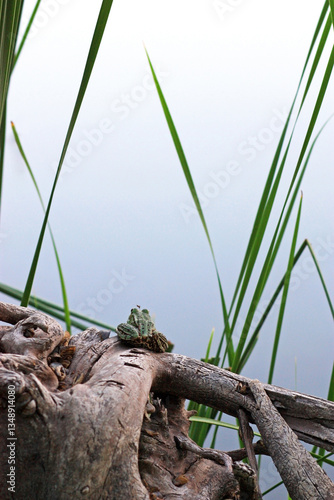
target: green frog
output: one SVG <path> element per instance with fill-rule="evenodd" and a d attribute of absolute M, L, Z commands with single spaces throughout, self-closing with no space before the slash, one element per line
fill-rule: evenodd
<path fill-rule="evenodd" d="M 157 331 L 149 312 L 147 309 L 133 308 L 126 323 L 122 323 L 117 326 L 116 331 L 119 339 L 125 343 L 132 346 L 140 346 L 156 352 L 165 352 L 168 348 L 168 342 L 166 338 L 162 333 Z"/>

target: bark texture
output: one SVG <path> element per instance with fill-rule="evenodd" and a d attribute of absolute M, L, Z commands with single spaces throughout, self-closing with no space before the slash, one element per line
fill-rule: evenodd
<path fill-rule="evenodd" d="M 5 499 L 126 499 L 261 499 L 256 474 L 255 453 L 270 453 L 293 499 L 334 499 L 334 485 L 300 443 L 298 438 L 334 452 L 334 404 L 325 400 L 253 381 L 216 367 L 177 354 L 155 353 L 142 348 L 128 348 L 107 332 L 91 328 L 69 339 L 58 323 L 44 314 L 26 308 L 0 303 L 0 320 L 14 326 L 0 326 L 0 498 Z M 189 414 L 184 408 L 185 397 L 239 417 L 246 449 L 229 452 L 202 449 L 188 438 Z M 8 442 L 15 444 L 15 494 L 8 489 L 9 453 Z M 253 444 L 248 422 L 256 423 L 263 438 L 263 443 Z M 15 395 L 15 427 L 9 427 L 10 392 Z M 252 467 L 240 462 L 248 454 Z"/>

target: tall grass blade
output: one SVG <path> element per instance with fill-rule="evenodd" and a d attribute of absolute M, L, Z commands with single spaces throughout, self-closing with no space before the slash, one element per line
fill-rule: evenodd
<path fill-rule="evenodd" d="M 334 0 L 329 0 L 329 4 L 331 13 L 331 18 L 333 27 L 334 29 Z"/>
<path fill-rule="evenodd" d="M 211 427 L 211 423 L 212 419 L 215 422 L 220 422 L 220 420 L 222 416 L 222 412 L 219 412 L 218 419 L 214 420 L 217 414 L 217 410 L 215 410 L 209 407 L 204 407 L 202 413 L 197 416 L 201 417 L 203 415 L 205 420 L 206 419 L 207 419 L 207 423 L 203 422 L 202 424 L 197 424 L 199 425 L 199 429 L 198 442 L 199 446 L 204 446 L 204 443 L 209 431 Z M 215 428 L 216 434 L 218 430 L 218 427 Z"/>
<path fill-rule="evenodd" d="M 1 2 L 0 7 L 0 69 L 0 123 L 2 123 L 3 116 L 7 98 L 10 78 L 14 57 L 14 53 L 22 10 L 23 4 L 23 0 L 13 0 L 9 1 Z"/>
<path fill-rule="evenodd" d="M 205 439 L 210 428 L 210 422 L 202 421 L 197 421 L 196 419 L 190 423 L 189 436 L 201 446 L 203 446 Z M 198 418 L 214 419 L 217 413 L 217 411 L 203 405 L 190 401 L 188 406 L 188 410 L 196 410 Z M 205 357 L 202 361 L 207 362 L 218 365 L 216 357 L 214 358 L 210 358 L 210 354 L 214 333 L 214 328 L 211 333 Z M 219 413 L 218 421 L 220 419 L 223 413 Z M 214 433 L 218 432 L 216 427 Z"/>
<path fill-rule="evenodd" d="M 239 366 L 238 367 L 238 371 L 241 372 L 253 351 L 258 340 L 261 329 L 275 304 L 276 300 L 280 293 L 283 288 L 286 274 L 284 275 L 271 298 L 266 308 L 245 348 L 241 357 Z M 306 239 L 304 241 L 297 252 L 294 258 L 293 267 L 297 263 L 303 252 L 307 247 Z"/>
<path fill-rule="evenodd" d="M 59 255 L 57 250 L 55 240 L 51 228 L 50 224 L 48 223 L 49 230 L 56 259 L 59 277 L 60 279 L 61 289 L 63 301 L 66 327 L 69 332 L 71 332 L 71 320 L 69 311 L 69 307 L 66 289 L 64 277 L 60 261 Z M 31 177 L 44 212 L 45 212 L 45 206 L 36 180 L 29 163 L 25 154 L 20 140 L 16 129 L 13 122 L 11 122 L 12 129 L 15 140 L 21 155 L 27 167 L 29 173 Z"/>
<path fill-rule="evenodd" d="M 113 0 L 103 0 L 94 32 L 84 71 L 81 83 L 70 122 L 62 151 L 53 185 L 46 210 L 45 215 L 39 237 L 31 266 L 27 280 L 21 304 L 24 306 L 28 304 L 41 250 L 50 211 L 55 191 L 62 167 L 69 143 L 81 106 L 94 65 L 109 15 Z"/>
<path fill-rule="evenodd" d="M 330 309 L 333 318 L 334 320 L 334 308 L 327 288 L 325 282 L 315 255 L 311 245 L 307 240 L 308 247 L 314 262 L 317 271 L 323 287 Z M 334 401 L 334 364 L 333 362 L 332 372 L 331 374 L 329 388 L 327 398 L 329 400 Z M 322 450 L 322 453 L 324 453 L 324 450 Z"/>
<path fill-rule="evenodd" d="M 283 130 L 274 157 L 259 206 L 254 223 L 249 241 L 241 268 L 231 305 L 230 312 L 231 312 L 241 285 L 246 268 L 250 259 L 252 248 L 257 247 L 259 242 L 255 240 L 266 203 L 269 196 L 271 186 L 274 180 L 274 176 L 283 147 L 283 143 L 286 135 L 288 125 L 290 121 L 293 109 L 295 105 L 308 64 L 326 14 L 328 9 L 328 5 L 326 1 L 324 6 L 317 25 L 304 65 L 294 98 Z M 328 20 L 323 31 L 312 65 L 302 100 L 293 130 L 294 129 L 303 104 L 306 97 L 321 55 L 329 32 Z M 285 152 L 285 158 L 286 158 L 292 137 L 293 132 Z"/>
<path fill-rule="evenodd" d="M 276 196 L 292 138 L 291 136 L 286 150 L 272 188 L 269 192 L 269 197 L 265 202 L 262 213 L 258 212 L 259 216 L 258 225 L 255 229 L 254 235 L 249 253 L 248 260 L 244 274 L 242 284 L 237 303 L 235 308 L 234 315 L 231 327 L 231 331 L 233 332 L 249 285 L 265 233 Z M 268 266 L 278 231 L 280 219 L 273 236 L 272 241 L 266 256 L 248 312 L 235 354 L 232 365 L 232 371 L 235 371 L 245 343 L 256 309 L 270 272 Z M 288 123 L 289 117 L 287 118 L 286 128 Z M 225 354 L 223 358 L 223 364 L 225 359 Z"/>
<path fill-rule="evenodd" d="M 246 319 L 245 323 L 236 351 L 232 370 L 234 371 L 238 365 L 257 306 L 275 260 L 287 226 L 293 207 L 296 198 L 311 154 L 317 139 L 325 126 L 329 120 L 327 120 L 318 133 L 310 147 L 307 157 L 297 182 L 296 181 L 297 175 L 299 170 L 315 125 L 316 120 L 327 88 L 334 61 L 334 48 L 330 56 L 322 83 L 310 121 L 297 163 L 282 210 L 266 259 L 261 272 Z M 288 199 L 295 184 L 295 188 L 285 216 L 282 223 L 281 223 Z M 272 194 L 276 195 L 275 187 Z M 235 320 L 232 324 L 232 330 L 235 323 Z M 282 226 L 278 233 L 280 224 Z"/>
<path fill-rule="evenodd" d="M 306 239 L 306 243 L 311 255 L 317 271 L 319 277 L 322 284 L 323 288 L 333 319 L 334 319 L 334 308 L 324 279 L 318 262 L 312 247 L 309 241 L 307 240 Z"/>
<path fill-rule="evenodd" d="M 233 430 L 239 431 L 239 426 L 225 422 L 219 421 L 213 419 L 202 417 L 200 417 L 196 415 L 197 416 L 192 416 L 188 419 L 192 422 L 201 422 L 230 429 Z M 261 437 L 260 433 L 254 431 L 254 435 L 258 437 Z"/>
<path fill-rule="evenodd" d="M 288 214 L 283 223 L 283 230 L 279 232 L 280 225 L 288 198 L 286 198 L 267 256 L 263 269 L 256 288 L 237 349 L 234 358 L 234 364 L 232 364 L 232 370 L 239 373 L 247 360 L 250 353 L 245 350 L 246 354 L 241 363 L 238 361 L 238 357 L 242 352 L 252 320 L 274 261 L 288 221 L 308 161 L 315 142 L 323 127 L 322 127 L 312 145 L 303 169 L 296 186 L 294 198 L 288 209 Z M 238 282 L 229 313 L 230 314 L 235 299 L 237 295 L 238 287 L 241 283 L 246 269 L 250 261 L 252 268 L 256 262 L 254 258 L 257 254 L 264 232 L 265 228 L 278 188 L 280 179 L 289 149 L 296 123 L 302 108 L 301 103 L 291 135 L 272 189 L 264 193 L 264 198 L 268 198 L 267 204 L 261 206 L 262 198 L 258 209 L 259 218 L 255 222 L 253 228 L 254 231 L 251 236 Z M 326 36 L 322 36 L 312 66 L 310 75 L 307 81 L 307 85 L 303 96 L 302 103 L 304 102 L 323 49 L 324 43 L 328 35 L 328 19 L 324 29 Z M 314 43 L 316 39 L 316 33 L 313 39 L 291 109 L 284 128 L 282 134 L 284 136 L 302 81 Z M 323 91 L 328 83 L 330 59 L 318 97 L 317 102 L 319 104 L 324 95 Z M 275 156 L 272 167 L 277 163 L 282 148 L 283 138 L 281 137 Z M 238 305 L 231 326 L 231 335 L 235 326 L 238 314 Z M 247 286 L 252 273 L 248 267 L 249 276 L 245 278 Z M 333 376 L 331 379 L 331 392 L 334 391 Z M 316 123 L 311 119 L 308 130 Z M 299 158 L 299 167 L 303 156 L 302 153 Z M 267 186 L 271 184 L 271 179 L 268 180 L 264 192 Z M 247 287 L 244 287 L 244 293 L 241 293 L 243 299 Z M 257 335 L 251 338 L 256 343 Z M 250 258 L 253 246 L 254 255 Z M 225 355 L 223 356 L 222 367 L 225 361 Z M 317 27 L 319 33 L 320 20 Z M 275 245 L 276 238 L 278 238 L 278 244 Z M 311 117 L 315 118 L 315 112 Z M 243 301 L 241 299 L 240 308 Z M 306 147 L 303 152 L 305 153 Z"/>
<path fill-rule="evenodd" d="M 287 198 L 288 198 L 297 175 L 308 146 L 323 102 L 331 75 L 333 69 L 334 61 L 334 47 L 333 47 L 329 57 L 326 69 L 316 101 L 309 124 L 303 144 L 301 150 L 297 163 L 297 165 L 288 191 Z"/>
<path fill-rule="evenodd" d="M 4 155 L 6 131 L 6 107 L 8 91 L 14 56 L 15 48 L 23 4 L 23 0 L 12 0 L 10 1 L 1 1 L 0 4 L 0 206 L 2 197 L 2 187 L 4 160 Z"/>
<path fill-rule="evenodd" d="M 294 131 L 301 109 L 311 83 L 322 52 L 324 47 L 324 43 L 328 35 L 328 21 L 324 29 L 326 36 L 322 35 L 311 70 L 303 97 L 291 135 L 273 188 L 271 192 L 270 201 L 266 204 L 278 159 L 281 153 L 283 141 L 293 108 L 312 52 L 318 35 L 325 16 L 326 8 L 326 3 L 318 23 L 306 60 L 293 102 L 275 154 L 273 162 L 259 207 L 241 270 L 232 302 L 232 308 L 242 281 L 243 283 L 234 315 L 234 320 L 231 326 L 231 331 L 233 331 L 252 273 L 267 223 L 279 184 L 280 176 L 282 175 L 283 169 Z M 298 159 L 302 160 L 303 151 Z"/>
<path fill-rule="evenodd" d="M 228 315 L 230 316 L 235 305 L 234 314 L 229 333 L 226 337 L 227 341 L 226 354 L 228 350 L 231 338 L 238 316 L 255 264 L 280 183 L 281 178 L 297 122 L 305 100 L 307 96 L 327 40 L 329 34 L 330 22 L 329 16 L 325 22 L 329 4 L 325 3 L 311 43 L 292 105 L 276 151 L 260 203 L 233 297 L 231 306 Z M 245 351 L 243 350 L 251 323 L 259 301 L 269 276 L 289 220 L 306 166 L 312 149 L 312 144 L 301 174 L 299 170 L 308 146 L 328 84 L 330 73 L 329 69 L 331 62 L 330 58 L 320 91 L 318 95 L 315 108 L 310 121 L 299 157 L 297 167 L 294 172 L 289 191 L 283 206 L 265 261 L 248 313 L 240 340 L 234 358 L 233 371 L 239 371 L 241 367 L 237 354 L 243 356 L 241 366 L 245 363 L 257 340 L 259 330 L 255 334 Z M 283 147 L 292 113 L 313 52 L 320 34 L 320 39 L 311 66 L 295 122 L 285 150 Z M 200 416 L 206 413 L 206 408 L 199 406 Z M 201 434 L 199 429 L 194 429 L 194 433 L 198 438 Z M 288 206 L 289 196 L 294 187 L 291 203 Z M 265 314 L 268 315 L 271 307 L 276 300 L 276 296 Z M 217 353 L 217 357 L 222 345 L 223 335 Z M 283 155 L 278 171 L 276 172 L 282 153 Z M 284 217 L 286 206 L 288 211 Z M 225 359 L 224 355 L 222 365 L 223 367 Z M 299 258 L 297 251 L 296 260 Z M 285 286 L 283 281 L 281 287 Z"/>
<path fill-rule="evenodd" d="M 199 423 L 195 421 L 191 423 L 189 431 L 189 437 L 196 442 L 199 446 L 203 446 L 203 441 L 202 436 L 200 439 L 201 433 L 205 432 L 205 436 L 207 433 L 209 428 L 209 424 L 203 423 Z M 197 409 L 197 416 L 203 418 L 211 417 L 210 408 L 202 404 L 200 404 L 193 409 Z M 209 416 L 208 414 L 209 411 Z"/>
<path fill-rule="evenodd" d="M 203 226 L 210 249 L 214 264 L 219 287 L 221 301 L 225 328 L 228 336 L 229 330 L 229 323 L 225 299 L 219 274 L 215 256 L 210 236 L 198 196 L 196 190 L 191 174 L 179 137 L 173 121 L 165 99 L 146 48 L 145 50 L 151 71 L 158 94 L 172 139 L 177 153 L 189 188 L 198 213 Z M 230 353 L 233 357 L 233 347 L 231 343 L 230 348 Z"/>
<path fill-rule="evenodd" d="M 215 425 L 212 438 L 210 445 L 210 448 L 214 449 L 215 448 L 216 438 L 217 440 L 218 431 L 219 427 Z M 218 414 L 217 421 L 221 421 L 222 415 L 223 417 L 223 412 L 219 412 Z"/>
<path fill-rule="evenodd" d="M 47 314 L 65 322 L 65 315 L 62 307 L 54 307 L 52 303 L 49 302 L 35 296 L 30 296 L 29 301 L 29 305 Z M 23 292 L 19 290 L 4 284 L 0 282 L 0 292 L 10 297 L 18 300 L 22 300 Z M 84 324 L 74 320 L 70 323 L 74 326 L 83 330 L 84 330 L 88 327 Z"/>
<path fill-rule="evenodd" d="M 5 105 L 3 113 L 2 120 L 0 123 L 0 203 L 1 205 L 2 193 L 3 176 L 4 162 L 5 147 L 6 133 L 6 107 Z"/>
<path fill-rule="evenodd" d="M 268 489 L 263 492 L 262 493 L 262 497 L 263 497 L 277 488 L 283 484 L 284 484 L 283 481 L 281 481 L 277 483 Z M 289 500 L 289 498 L 287 499 Z"/>
<path fill-rule="evenodd" d="M 300 221 L 302 205 L 302 195 L 301 197 L 299 207 L 292 240 L 287 269 L 285 276 L 281 302 L 278 318 L 274 341 L 271 361 L 270 366 L 268 379 L 268 383 L 271 384 L 272 382 L 273 376 L 277 355 L 278 346 L 280 338 L 282 327 L 289 287 L 292 269 L 293 267 L 295 253 Z"/>
<path fill-rule="evenodd" d="M 215 329 L 212 329 L 209 340 L 205 357 L 203 360 L 204 362 L 208 362 L 210 358 L 211 345 L 212 345 L 214 334 Z"/>
<path fill-rule="evenodd" d="M 28 35 L 37 12 L 39 6 L 41 2 L 41 0 L 37 0 L 37 1 L 34 8 L 30 18 L 29 20 L 25 31 L 14 58 L 13 66 L 12 70 L 13 70 L 21 53 L 22 50 Z"/>
<path fill-rule="evenodd" d="M 323 36 L 321 38 L 306 86 L 301 104 L 279 169 L 272 189 L 270 190 L 277 164 L 281 151 L 287 128 L 299 91 L 308 62 L 316 37 L 314 36 L 303 70 L 289 114 L 279 142 L 264 190 L 254 224 L 232 301 L 230 313 L 240 287 L 241 287 L 231 326 L 231 337 L 235 327 L 238 317 L 253 271 L 265 232 L 276 196 L 294 132 L 297 122 L 300 113 L 315 71 L 319 61 L 319 48 L 321 54 L 323 49 Z M 276 253 L 271 257 L 283 213 L 301 161 L 305 152 L 306 148 L 300 155 L 296 170 L 277 225 L 261 276 L 258 282 L 257 292 L 254 296 L 254 300 L 251 305 L 249 312 L 237 349 L 240 353 L 247 337 L 249 326 L 256 309 L 258 300 L 261 295 L 275 259 Z M 328 37 L 327 23 L 324 30 Z M 277 251 L 281 243 L 275 246 Z M 234 370 L 236 365 L 236 359 L 234 358 Z M 224 364 L 227 347 L 223 359 Z"/>
<path fill-rule="evenodd" d="M 334 401 L 334 362 L 333 364 L 332 371 L 330 380 L 330 384 L 327 398 L 331 401 Z"/>

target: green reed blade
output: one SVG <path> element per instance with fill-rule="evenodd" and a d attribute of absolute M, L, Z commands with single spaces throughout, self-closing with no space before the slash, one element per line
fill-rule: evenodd
<path fill-rule="evenodd" d="M 209 340 L 205 357 L 204 361 L 207 363 L 210 357 L 211 346 L 213 341 L 214 333 L 214 327 L 211 332 Z"/>
<path fill-rule="evenodd" d="M 334 29 L 334 0 L 329 0 L 329 4 L 331 13 L 331 17 L 333 29 Z"/>
<path fill-rule="evenodd" d="M 55 191 L 62 167 L 69 143 L 81 106 L 90 78 L 101 42 L 113 1 L 114 0 L 103 0 L 95 28 L 85 67 L 79 90 L 65 140 L 54 181 L 46 210 L 45 215 L 39 237 L 30 269 L 23 296 L 21 305 L 25 306 L 28 304 L 41 250 L 50 211 Z"/>
<path fill-rule="evenodd" d="M 0 203 L 1 205 L 2 193 L 3 176 L 4 162 L 5 145 L 6 135 L 6 105 L 5 105 L 2 118 L 2 122 L 0 122 Z"/>
<path fill-rule="evenodd" d="M 286 133 L 293 109 L 295 105 L 307 67 L 322 25 L 324 21 L 328 8 L 326 1 L 321 14 L 310 46 L 297 88 L 285 125 L 280 138 L 268 176 L 260 202 L 242 265 L 237 282 L 230 309 L 230 314 L 234 305 L 249 261 L 252 260 L 253 262 L 252 268 L 255 262 L 254 258 L 257 254 L 252 255 L 252 259 L 250 259 L 252 251 L 254 247 L 259 249 L 259 243 L 263 238 L 257 238 L 260 222 L 264 214 L 264 209 L 270 193 L 270 189 L 274 179 L 274 175 L 276 170 L 279 158 L 281 154 Z M 302 100 L 288 145 L 285 152 L 283 163 L 284 164 L 290 145 L 295 127 L 304 101 L 306 97 L 321 55 L 329 32 L 327 22 L 323 31 L 312 65 Z M 265 221 L 270 212 L 264 215 Z M 240 305 L 239 310 L 243 302 L 239 298 Z"/>
<path fill-rule="evenodd" d="M 1 2 L 0 7 L 0 123 L 3 124 L 3 116 L 6 103 L 10 78 L 14 57 L 14 53 L 23 5 L 23 0 L 10 0 L 12 1 Z"/>
<path fill-rule="evenodd" d="M 316 136 L 310 148 L 297 182 L 295 188 L 294 192 L 287 210 L 285 217 L 283 218 L 283 214 L 284 206 L 280 216 L 279 221 L 264 264 L 248 313 L 242 335 L 236 353 L 236 360 L 234 368 L 240 371 L 241 365 L 238 357 L 239 353 L 238 350 L 241 344 L 242 350 L 240 347 L 240 356 L 245 343 L 250 326 L 265 284 L 269 275 L 269 271 L 272 267 L 280 245 L 286 230 L 294 204 L 296 198 L 298 194 L 302 180 L 308 164 L 311 154 L 319 136 L 328 122 L 327 120 Z M 280 231 L 278 231 L 280 222 L 283 219 L 281 226 Z M 286 200 L 284 204 L 285 205 L 287 200 Z"/>
<path fill-rule="evenodd" d="M 69 307 L 66 289 L 64 277 L 60 261 L 59 255 L 57 250 L 55 240 L 51 228 L 50 224 L 48 223 L 49 230 L 57 264 L 58 272 L 60 280 L 64 309 L 66 327 L 69 332 L 71 332 L 71 320 L 69 311 Z M 20 153 L 22 157 L 30 175 L 34 185 L 41 204 L 44 212 L 45 212 L 45 206 L 36 180 L 29 163 L 25 154 L 18 134 L 13 122 L 11 122 L 12 129 L 14 137 Z"/>
<path fill-rule="evenodd" d="M 317 26 L 316 31 L 311 44 L 293 102 L 278 146 L 260 204 L 248 246 L 233 298 L 231 308 L 241 285 L 241 288 L 231 327 L 231 332 L 233 332 L 253 270 L 271 211 L 275 199 L 283 169 L 290 146 L 294 130 L 317 65 L 319 61 L 319 53 L 322 53 L 324 46 L 324 40 L 326 40 L 328 35 L 328 21 L 326 24 L 324 30 L 326 37 L 321 37 L 312 66 L 303 97 L 291 135 L 282 160 L 281 165 L 276 177 L 273 188 L 269 191 L 276 165 L 282 149 L 282 145 L 286 130 L 307 66 L 324 18 L 325 12 L 324 8 Z M 256 295 L 254 295 L 254 302 L 249 311 L 249 315 L 246 321 L 249 326 L 250 317 L 254 314 L 257 305 L 256 302 L 261 295 L 262 291 L 272 267 L 273 261 L 268 265 L 271 253 L 274 247 L 274 242 L 277 235 L 281 217 L 280 217 L 267 257 L 265 264 L 266 268 L 265 273 L 262 273 Z M 302 150 L 297 167 L 297 172 L 308 142 L 304 140 L 304 150 Z M 241 346 L 244 342 L 249 328 L 246 326 L 242 333 L 241 342 Z M 309 131 L 314 124 L 311 117 Z M 291 185 L 293 185 L 296 175 L 296 171 Z M 323 81 L 326 82 L 326 73 Z M 268 203 L 265 202 L 269 195 Z M 240 351 L 240 340 L 239 342 L 239 353 Z M 279 245 L 275 248 L 279 249 Z M 282 212 L 283 214 L 285 203 Z"/>
<path fill-rule="evenodd" d="M 333 319 L 334 319 L 334 308 L 330 298 L 330 296 L 321 271 L 320 268 L 318 261 L 315 255 L 312 247 L 309 241 L 307 239 L 306 241 L 307 245 L 315 265 L 319 277 L 322 284 L 323 288 Z"/>
<path fill-rule="evenodd" d="M 65 316 L 63 307 L 51 302 L 36 296 L 31 296 L 29 300 L 29 305 L 36 307 L 36 304 L 38 304 L 38 308 L 44 312 L 49 314 L 60 319 L 65 322 Z M 116 332 L 116 328 L 110 325 L 87 316 L 81 314 L 74 311 L 70 310 L 71 321 L 71 325 L 82 330 L 87 329 L 87 324 L 95 325 L 111 331 Z M 5 294 L 20 301 L 22 300 L 23 292 L 17 289 L 4 284 L 0 282 L 0 292 Z M 75 318 L 85 321 L 86 324 L 78 322 Z"/>
<path fill-rule="evenodd" d="M 288 262 L 287 270 L 285 276 L 283 289 L 277 324 L 276 329 L 273 347 L 271 360 L 268 379 L 268 383 L 271 384 L 272 382 L 273 376 L 277 355 L 278 346 L 282 329 L 284 315 L 291 275 L 295 254 L 297 240 L 300 222 L 301 213 L 302 205 L 302 194 L 301 197 L 296 220 L 290 251 Z"/>
<path fill-rule="evenodd" d="M 308 247 L 314 262 L 317 271 L 323 287 L 324 292 L 326 296 L 327 300 L 333 319 L 334 319 L 334 308 L 324 279 L 319 266 L 318 262 L 311 245 L 308 241 L 307 243 Z M 327 398 L 329 400 L 334 401 L 334 364 L 333 362 L 332 372 L 331 374 L 329 388 Z"/>
<path fill-rule="evenodd" d="M 184 151 L 165 99 L 146 48 L 145 50 L 159 98 L 167 123 L 177 153 L 190 191 L 198 213 L 208 241 L 215 268 L 219 288 L 224 320 L 225 328 L 228 338 L 229 332 L 229 324 L 227 310 L 221 282 L 212 243 L 204 216 L 196 190 Z M 229 354 L 233 357 L 233 346 L 230 342 Z"/>
<path fill-rule="evenodd" d="M 271 298 L 251 337 L 248 342 L 242 354 L 238 368 L 239 372 L 243 369 L 250 356 L 254 349 L 258 339 L 262 327 L 266 319 L 269 315 L 284 285 L 285 273 Z M 294 258 L 293 266 L 297 263 L 303 252 L 307 246 L 305 239 L 297 252 Z"/>
<path fill-rule="evenodd" d="M 316 137 L 311 145 L 304 165 L 296 183 L 296 180 L 300 167 L 311 137 L 329 81 L 334 62 L 334 48 L 330 55 L 323 80 L 317 97 L 315 106 L 310 121 L 297 163 L 282 210 L 263 268 L 247 315 L 245 325 L 242 332 L 236 351 L 234 362 L 231 369 L 234 371 L 239 363 L 242 352 L 253 318 L 257 306 L 275 260 L 287 226 L 295 200 L 297 196 L 304 173 L 316 141 L 328 121 L 322 126 Z M 283 214 L 293 187 L 295 186 L 294 190 L 286 215 L 281 224 Z M 279 225 L 281 225 L 281 229 L 278 233 Z M 234 324 L 232 321 L 232 330 Z"/>
<path fill-rule="evenodd" d="M 6 131 L 6 107 L 8 91 L 14 56 L 15 47 L 17 38 L 22 11 L 23 4 L 23 0 L 12 0 L 5 2 L 1 1 L 0 6 L 0 206 L 2 197 L 2 186 L 4 162 L 4 155 Z"/>
<path fill-rule="evenodd" d="M 24 33 L 21 41 L 14 58 L 13 66 L 12 71 L 13 71 L 24 45 L 30 30 L 35 17 L 39 6 L 41 2 L 41 0 L 37 0 L 37 1 L 27 25 L 26 29 Z"/>

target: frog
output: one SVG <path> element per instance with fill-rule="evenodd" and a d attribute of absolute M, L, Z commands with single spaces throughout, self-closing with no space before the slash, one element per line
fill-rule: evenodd
<path fill-rule="evenodd" d="M 144 347 L 155 352 L 164 353 L 168 348 L 168 342 L 166 338 L 162 333 L 157 331 L 148 309 L 140 309 L 138 305 L 137 308 L 132 308 L 126 324 L 122 323 L 117 326 L 116 331 L 119 340 L 131 346 L 139 347 Z"/>

